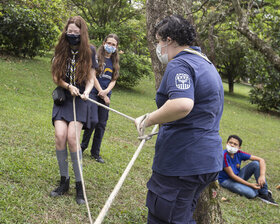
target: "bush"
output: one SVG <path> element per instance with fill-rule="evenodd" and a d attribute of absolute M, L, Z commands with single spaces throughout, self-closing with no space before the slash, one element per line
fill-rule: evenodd
<path fill-rule="evenodd" d="M 1 49 L 9 53 L 18 56 L 31 57 L 31 58 L 37 55 L 42 55 L 45 51 L 49 51 L 58 35 L 58 28 L 51 20 L 46 18 L 44 12 L 36 8 L 29 8 L 23 5 L 19 5 L 7 4 L 2 8 L 0 18 L 0 45 Z"/>
<path fill-rule="evenodd" d="M 266 75 L 258 75 L 252 82 L 254 83 L 254 87 L 250 92 L 250 99 L 251 103 L 256 104 L 257 104 L 259 109 L 263 111 L 271 111 L 276 110 L 274 111 L 280 112 L 280 76 L 278 72 L 274 71 L 270 71 L 270 73 Z"/>
<path fill-rule="evenodd" d="M 280 112 L 280 75 L 278 71 L 263 57 L 260 53 L 252 51 L 248 51 L 246 58 L 245 56 L 246 64 L 246 71 L 250 78 L 250 82 L 254 88 L 250 92 L 250 99 L 251 103 L 256 104 L 260 110 L 268 112 L 269 111 L 276 111 Z"/>
<path fill-rule="evenodd" d="M 117 82 L 117 86 L 128 87 L 133 87 L 137 85 L 140 81 L 142 77 L 146 76 L 153 75 L 151 63 L 149 53 L 147 46 L 146 36 L 144 30 L 145 26 L 141 20 L 139 23 L 135 20 L 129 20 L 128 22 L 121 24 L 116 24 L 113 22 L 108 24 L 104 27 L 93 26 L 89 26 L 89 34 L 91 41 L 97 48 L 101 45 L 104 38 L 110 33 L 116 33 L 120 39 L 119 44 L 119 50 L 125 52 L 122 54 L 120 54 L 120 77 Z"/>
<path fill-rule="evenodd" d="M 120 77 L 117 81 L 118 85 L 125 87 L 132 87 L 137 85 L 140 81 L 142 77 L 152 75 L 151 64 L 150 60 L 147 56 L 139 55 L 135 54 L 131 52 L 124 52 L 126 53 L 120 55 L 121 60 L 120 61 Z"/>

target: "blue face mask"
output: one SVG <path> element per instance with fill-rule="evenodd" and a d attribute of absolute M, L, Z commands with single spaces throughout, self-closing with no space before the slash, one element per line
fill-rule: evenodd
<path fill-rule="evenodd" d="M 108 45 L 109 44 L 105 44 L 104 47 L 105 51 L 110 54 L 114 53 L 116 51 L 116 47 Z"/>
<path fill-rule="evenodd" d="M 66 34 L 66 37 L 70 45 L 78 45 L 80 42 L 80 35 L 70 34 Z"/>

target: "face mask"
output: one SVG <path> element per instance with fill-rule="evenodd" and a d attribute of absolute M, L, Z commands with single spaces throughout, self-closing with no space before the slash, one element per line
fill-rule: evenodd
<path fill-rule="evenodd" d="M 162 55 L 161 53 L 161 49 L 162 47 L 166 47 L 168 44 L 165 45 L 161 47 L 162 46 L 158 44 L 156 48 L 156 53 L 159 60 L 162 64 L 168 64 L 168 53 Z"/>
<path fill-rule="evenodd" d="M 78 45 L 80 42 L 80 35 L 70 34 L 66 34 L 66 37 L 70 45 Z"/>
<path fill-rule="evenodd" d="M 111 46 L 107 44 L 105 44 L 104 47 L 105 51 L 110 54 L 114 53 L 116 50 L 117 49 L 113 46 Z"/>
<path fill-rule="evenodd" d="M 232 154 L 233 154 L 237 153 L 238 149 L 238 148 L 233 147 L 227 144 L 226 147 L 227 151 Z"/>

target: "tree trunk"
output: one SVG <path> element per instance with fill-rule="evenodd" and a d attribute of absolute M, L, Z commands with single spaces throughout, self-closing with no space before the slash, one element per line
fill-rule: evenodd
<path fill-rule="evenodd" d="M 147 0 L 146 3 L 146 17 L 147 33 L 148 47 L 149 49 L 152 62 L 152 66 L 155 74 L 156 88 L 157 90 L 159 86 L 164 73 L 165 67 L 160 62 L 157 57 L 156 52 L 156 40 L 154 36 L 153 35 L 153 30 L 156 24 L 162 19 L 167 16 L 173 14 L 179 14 L 183 15 L 184 10 L 185 2 L 184 0 Z"/>
<path fill-rule="evenodd" d="M 234 91 L 234 78 L 230 73 L 229 71 L 228 73 L 228 79 L 229 93 L 233 93 Z"/>
<path fill-rule="evenodd" d="M 156 55 L 156 41 L 153 35 L 153 30 L 155 26 L 160 20 L 168 15 L 173 14 L 177 14 L 184 15 L 189 14 L 191 5 L 190 6 L 191 1 L 179 0 L 146 0 L 146 13 L 147 33 L 148 47 L 150 52 L 152 63 L 153 70 L 155 74 L 156 86 L 157 90 L 159 86 L 164 72 L 164 68 L 159 61 Z M 214 192 L 217 192 L 217 186 L 212 184 L 211 184 L 202 194 L 197 205 L 197 208 L 194 216 L 198 224 L 218 224 L 223 223 L 221 212 L 217 198 L 213 198 Z"/>
<path fill-rule="evenodd" d="M 240 4 L 239 0 L 232 0 L 233 5 L 237 15 L 239 24 L 237 28 L 236 26 L 237 31 L 238 31 L 247 38 L 258 51 L 259 51 L 269 60 L 276 70 L 280 72 L 280 57 L 268 43 L 258 37 L 258 35 L 251 31 L 249 28 L 247 15 L 243 10 L 240 5 Z"/>
<path fill-rule="evenodd" d="M 218 183 L 217 182 L 213 182 L 207 187 L 201 195 L 198 202 L 197 207 L 194 214 L 194 219 L 196 220 L 197 224 L 223 224 L 224 222 L 221 211 L 219 203 L 218 204 L 217 194 L 219 187 Z"/>

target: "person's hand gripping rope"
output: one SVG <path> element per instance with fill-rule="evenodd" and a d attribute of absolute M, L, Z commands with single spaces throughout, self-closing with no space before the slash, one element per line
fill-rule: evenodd
<path fill-rule="evenodd" d="M 145 129 L 147 126 L 147 121 L 149 117 L 149 113 L 146 114 L 141 116 L 135 119 L 135 124 L 139 135 L 138 139 L 141 140 L 145 139 L 148 140 L 152 137 L 151 136 L 145 135 Z"/>

